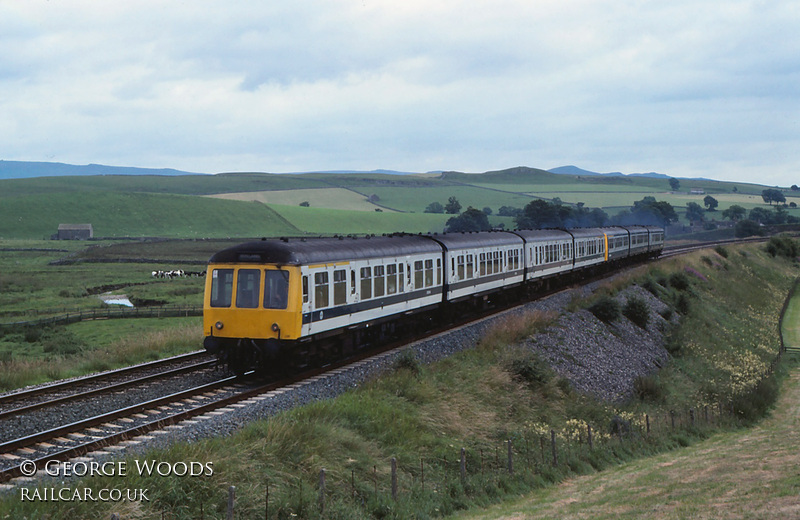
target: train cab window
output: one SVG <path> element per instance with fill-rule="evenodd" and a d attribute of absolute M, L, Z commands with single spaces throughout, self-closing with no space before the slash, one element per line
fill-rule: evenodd
<path fill-rule="evenodd" d="M 374 266 L 374 296 L 379 297 L 384 296 L 385 292 L 385 270 L 384 266 Z"/>
<path fill-rule="evenodd" d="M 308 276 L 306 275 L 302 277 L 302 287 L 303 299 L 303 303 L 308 303 L 309 301 L 309 291 Z"/>
<path fill-rule="evenodd" d="M 315 274 L 314 285 L 315 292 L 314 303 L 316 309 L 324 308 L 329 306 L 329 278 L 327 272 L 320 272 Z"/>
<path fill-rule="evenodd" d="M 342 305 L 346 304 L 347 298 L 347 281 L 346 270 L 342 269 L 343 270 L 335 270 L 333 274 L 333 285 L 334 305 Z"/>
<path fill-rule="evenodd" d="M 471 254 L 466 256 L 466 277 L 469 278 L 473 278 L 474 276 L 474 255 Z"/>
<path fill-rule="evenodd" d="M 212 280 L 210 302 L 210 307 L 230 307 L 232 298 L 233 276 L 233 269 L 214 269 L 211 276 Z"/>
<path fill-rule="evenodd" d="M 257 308 L 259 300 L 261 271 L 258 269 L 239 269 L 237 277 L 236 302 L 236 307 L 241 308 Z"/>
<path fill-rule="evenodd" d="M 386 290 L 387 294 L 395 294 L 397 291 L 397 264 L 391 264 L 386 266 Z"/>
<path fill-rule="evenodd" d="M 264 300 L 263 304 L 264 308 L 273 309 L 286 309 L 288 301 L 289 279 L 289 272 L 282 270 L 265 270 L 264 296 Z"/>
<path fill-rule="evenodd" d="M 360 270 L 360 280 L 361 300 L 372 298 L 372 282 L 371 267 L 365 267 Z"/>
<path fill-rule="evenodd" d="M 429 287 L 434 285 L 433 259 L 428 259 L 430 260 L 425 260 L 425 272 L 424 270 L 425 287 Z"/>
<path fill-rule="evenodd" d="M 423 261 L 415 261 L 414 266 L 414 287 L 418 289 L 424 287 L 424 278 Z"/>

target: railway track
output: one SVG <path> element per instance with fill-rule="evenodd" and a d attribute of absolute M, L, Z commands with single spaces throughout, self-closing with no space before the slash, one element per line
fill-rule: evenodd
<path fill-rule="evenodd" d="M 353 366 L 372 356 L 377 356 L 419 339 L 426 338 L 469 323 L 489 318 L 519 304 L 501 305 L 478 317 L 472 316 L 441 326 L 433 327 L 419 337 L 402 339 L 380 348 L 320 369 L 307 371 L 287 379 L 263 383 L 253 379 L 227 377 L 146 401 L 0 442 L 0 483 L 21 476 L 34 476 L 52 461 L 65 461 L 88 455 L 106 455 L 121 451 L 147 437 L 168 432 L 171 426 L 189 419 L 198 420 L 264 399 L 272 393 L 279 393 L 330 372 Z M 73 402 L 68 396 L 60 395 L 66 390 L 59 384 L 38 389 L 0 396 L 0 419 L 24 416 L 31 408 L 37 409 Z M 662 258 L 721 244 L 714 243 L 671 248 L 663 253 Z M 24 406 L 8 405 L 9 398 L 26 399 L 26 395 L 30 398 L 37 397 L 41 402 Z M 119 392 L 136 383 L 120 382 L 106 386 L 106 392 Z M 103 389 L 92 389 L 71 394 L 87 396 L 103 395 Z M 165 375 L 151 374 L 146 377 L 151 381 L 161 381 Z M 174 374 L 185 374 L 190 368 L 176 368 Z M 538 296 L 543 297 L 558 291 L 554 290 Z M 76 381 L 89 382 L 94 376 Z M 42 398 L 48 392 L 54 398 Z M 74 382 L 65 382 L 67 388 Z"/>
<path fill-rule="evenodd" d="M 139 385 L 165 377 L 177 375 L 215 366 L 215 360 L 203 351 L 196 351 L 181 355 L 123 368 L 40 386 L 6 394 L 0 395 L 0 420 L 6 420 L 11 417 L 49 406 L 54 405 Z"/>

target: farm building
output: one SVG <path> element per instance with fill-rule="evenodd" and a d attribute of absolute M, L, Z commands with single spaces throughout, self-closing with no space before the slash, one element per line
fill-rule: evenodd
<path fill-rule="evenodd" d="M 60 240 L 87 240 L 93 238 L 93 229 L 92 224 L 59 224 L 58 233 L 53 238 Z"/>

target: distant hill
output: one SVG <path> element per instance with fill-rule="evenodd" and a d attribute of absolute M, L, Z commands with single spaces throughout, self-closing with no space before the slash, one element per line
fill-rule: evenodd
<path fill-rule="evenodd" d="M 589 176 L 613 176 L 642 177 L 665 179 L 670 178 L 670 176 L 654 172 L 625 174 L 618 172 L 600 173 L 584 170 L 575 166 L 569 165 L 546 170 L 551 173 L 558 174 Z"/>
<path fill-rule="evenodd" d="M 193 173 L 172 169 L 159 169 L 128 167 L 110 166 L 96 164 L 82 165 L 75 165 L 53 162 L 33 162 L 0 160 L 0 179 L 14 179 L 57 176 L 115 175 L 160 175 L 164 176 L 183 175 L 190 175 Z"/>

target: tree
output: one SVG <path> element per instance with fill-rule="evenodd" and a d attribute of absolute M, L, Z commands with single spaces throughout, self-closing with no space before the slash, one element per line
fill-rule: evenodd
<path fill-rule="evenodd" d="M 522 213 L 522 209 L 509 206 L 501 206 L 498 211 L 498 216 L 504 216 L 515 217 Z"/>
<path fill-rule="evenodd" d="M 732 221 L 738 221 L 746 216 L 746 209 L 739 205 L 731 205 L 728 209 L 723 210 L 722 214 L 723 218 L 726 218 Z"/>
<path fill-rule="evenodd" d="M 439 214 L 444 213 L 444 208 L 441 203 L 437 202 L 432 202 L 425 208 L 424 212 L 427 213 L 435 213 Z"/>
<path fill-rule="evenodd" d="M 706 197 L 702 200 L 704 200 L 704 204 L 709 212 L 711 212 L 715 211 L 718 206 L 718 202 L 715 198 L 710 195 L 706 195 Z"/>
<path fill-rule="evenodd" d="M 798 185 L 794 184 L 791 186 L 791 190 L 793 191 L 797 191 L 800 190 L 800 186 L 799 188 Z"/>
<path fill-rule="evenodd" d="M 676 191 L 680 188 L 680 184 L 679 180 L 674 178 L 670 178 L 669 181 L 670 187 L 672 191 Z"/>
<path fill-rule="evenodd" d="M 557 206 L 543 199 L 535 199 L 526 205 L 521 214 L 516 217 L 518 227 L 522 229 L 537 229 L 562 227 L 563 223 Z"/>
<path fill-rule="evenodd" d="M 489 207 L 485 207 L 481 210 L 488 216 L 492 215 L 493 210 Z"/>
<path fill-rule="evenodd" d="M 786 201 L 785 197 L 781 191 L 777 189 L 766 189 L 762 191 L 762 198 L 765 203 L 772 205 L 772 202 L 784 203 Z"/>
<path fill-rule="evenodd" d="M 698 203 L 692 202 L 688 202 L 686 208 L 686 218 L 691 222 L 702 222 L 704 219 L 704 212 L 702 207 Z"/>
<path fill-rule="evenodd" d="M 299 206 L 304 207 L 309 207 L 310 205 L 310 203 L 308 201 L 304 201 L 300 203 Z"/>
<path fill-rule="evenodd" d="M 468 207 L 466 211 L 456 217 L 452 217 L 447 221 L 445 231 L 450 232 L 486 231 L 491 230 L 487 215 L 482 211 L 472 207 Z"/>
<path fill-rule="evenodd" d="M 650 224 L 666 226 L 670 223 L 678 220 L 678 216 L 671 204 L 665 201 L 657 201 L 653 196 L 646 196 L 640 201 L 636 201 L 630 211 L 621 213 L 614 219 L 615 223 L 626 225 L 633 225 L 637 224 L 644 225 Z"/>
<path fill-rule="evenodd" d="M 773 216 L 772 212 L 765 208 L 761 207 L 752 208 L 749 214 L 749 220 L 762 224 L 767 224 L 771 223 Z"/>
<path fill-rule="evenodd" d="M 458 214 L 461 210 L 462 206 L 461 205 L 455 196 L 450 196 L 448 202 L 444 207 L 446 214 Z"/>
<path fill-rule="evenodd" d="M 737 223 L 735 229 L 735 236 L 741 238 L 751 236 L 762 236 L 764 232 L 758 223 L 751 220 L 742 220 Z"/>

